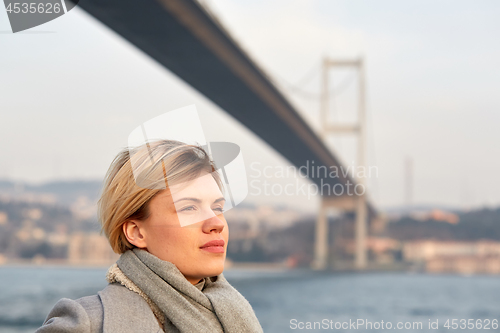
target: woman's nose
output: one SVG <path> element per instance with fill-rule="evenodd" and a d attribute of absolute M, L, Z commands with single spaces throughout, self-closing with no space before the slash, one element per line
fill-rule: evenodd
<path fill-rule="evenodd" d="M 213 216 L 205 220 L 202 227 L 204 233 L 210 233 L 213 231 L 219 233 L 223 230 L 225 225 L 223 221 L 216 215 Z"/>

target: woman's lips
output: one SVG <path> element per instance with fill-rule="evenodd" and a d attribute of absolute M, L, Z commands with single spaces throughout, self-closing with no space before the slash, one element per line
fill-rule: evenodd
<path fill-rule="evenodd" d="M 225 244 L 224 240 L 220 239 L 222 240 L 213 240 L 208 242 L 200 247 L 200 249 L 201 249 L 208 252 L 217 253 L 224 253 L 224 244 Z"/>

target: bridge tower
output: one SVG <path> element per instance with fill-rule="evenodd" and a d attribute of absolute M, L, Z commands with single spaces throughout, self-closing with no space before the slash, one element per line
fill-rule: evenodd
<path fill-rule="evenodd" d="M 358 168 L 366 168 L 365 154 L 366 148 L 366 117 L 365 94 L 365 83 L 364 62 L 362 58 L 351 60 L 336 60 L 325 58 L 323 62 L 321 105 L 322 136 L 325 141 L 330 134 L 353 134 L 357 136 L 358 149 Z M 328 241 L 328 210 L 332 208 L 347 210 L 353 210 L 356 212 L 355 233 L 355 242 L 356 246 L 355 259 L 355 268 L 361 270 L 366 268 L 367 264 L 367 251 L 366 247 L 367 227 L 367 204 L 366 191 L 361 195 L 355 196 L 327 197 L 323 196 L 316 224 L 315 243 L 315 258 L 313 264 L 313 268 L 319 270 L 326 269 L 329 263 L 328 254 L 328 250 L 329 246 Z M 350 67 L 356 69 L 358 74 L 358 116 L 357 121 L 353 124 L 328 124 L 329 96 L 329 80 L 328 78 L 329 70 L 336 67 Z M 361 188 L 366 189 L 365 178 L 359 178 L 356 183 L 362 186 Z"/>

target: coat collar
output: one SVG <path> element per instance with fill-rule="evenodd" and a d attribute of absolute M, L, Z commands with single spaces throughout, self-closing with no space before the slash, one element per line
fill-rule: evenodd
<path fill-rule="evenodd" d="M 103 306 L 103 333 L 114 333 L 118 332 L 125 333 L 136 333 L 138 332 L 153 333 L 163 332 L 156 318 L 146 301 L 138 294 L 117 283 L 112 283 L 102 290 L 98 292 L 100 298 Z"/>

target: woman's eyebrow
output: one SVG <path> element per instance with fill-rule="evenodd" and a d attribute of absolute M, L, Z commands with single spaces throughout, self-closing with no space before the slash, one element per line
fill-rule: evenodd
<path fill-rule="evenodd" d="M 224 197 L 221 197 L 217 199 L 213 202 L 216 203 L 223 201 L 226 201 Z"/>
<path fill-rule="evenodd" d="M 189 197 L 185 197 L 187 198 L 182 198 L 175 201 L 173 202 L 176 203 L 180 201 L 193 201 L 199 203 L 201 202 L 201 200 L 197 198 Z M 220 197 L 213 202 L 216 203 L 223 201 L 226 201 L 224 197 Z"/>
<path fill-rule="evenodd" d="M 193 201 L 199 203 L 201 202 L 201 200 L 197 198 L 187 197 L 186 198 L 182 198 L 178 200 L 174 201 L 174 203 L 178 203 L 177 202 L 186 200 L 187 201 Z"/>

